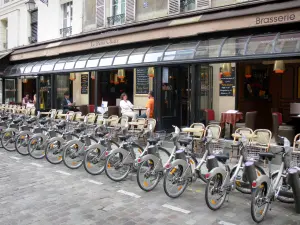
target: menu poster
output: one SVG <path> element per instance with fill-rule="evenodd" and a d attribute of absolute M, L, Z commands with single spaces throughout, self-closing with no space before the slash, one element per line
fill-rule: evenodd
<path fill-rule="evenodd" d="M 236 68 L 234 67 L 232 67 L 232 71 L 230 75 L 226 75 L 226 76 L 221 73 L 221 68 L 220 71 L 220 83 L 219 96 L 235 96 L 235 82 Z"/>
<path fill-rule="evenodd" d="M 81 74 L 81 94 L 88 94 L 88 74 Z"/>
<path fill-rule="evenodd" d="M 144 68 L 136 68 L 136 94 L 148 94 L 149 90 L 149 85 L 148 68 L 146 67 L 142 67 Z"/>

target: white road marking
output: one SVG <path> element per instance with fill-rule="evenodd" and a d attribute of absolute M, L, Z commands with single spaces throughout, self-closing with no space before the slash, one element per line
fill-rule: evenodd
<path fill-rule="evenodd" d="M 102 185 L 103 183 L 89 179 L 88 179 L 85 181 L 98 185 Z"/>
<path fill-rule="evenodd" d="M 141 196 L 134 194 L 136 193 L 128 192 L 123 190 L 119 190 L 116 192 L 120 193 L 136 198 L 140 198 Z"/>
<path fill-rule="evenodd" d="M 2 152 L 0 152 L 0 155 L 5 154 Z"/>
<path fill-rule="evenodd" d="M 39 167 L 43 167 L 43 165 L 36 163 L 30 163 L 31 165 Z"/>
<path fill-rule="evenodd" d="M 223 221 L 219 221 L 218 224 L 221 225 L 237 225 L 235 224 Z"/>
<path fill-rule="evenodd" d="M 58 171 L 54 171 L 61 174 L 70 176 L 71 174 L 63 171 L 57 170 Z"/>
<path fill-rule="evenodd" d="M 11 156 L 10 156 L 11 159 L 19 160 L 22 159 L 17 157 Z"/>
<path fill-rule="evenodd" d="M 175 211 L 181 212 L 187 214 L 192 213 L 190 211 L 183 209 L 182 209 L 178 207 L 173 206 L 166 204 L 165 204 L 161 206 Z"/>

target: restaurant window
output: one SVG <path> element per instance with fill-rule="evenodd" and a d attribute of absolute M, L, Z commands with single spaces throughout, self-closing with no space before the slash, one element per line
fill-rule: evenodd
<path fill-rule="evenodd" d="M 141 21 L 156 18 L 163 17 L 168 15 L 168 1 L 162 0 L 163 1 L 152 0 L 149 0 L 145 1 L 136 1 L 136 19 L 137 21 Z"/>
<path fill-rule="evenodd" d="M 5 102 L 6 104 L 11 103 L 15 103 L 16 99 L 16 80 L 14 79 L 5 79 Z"/>
<path fill-rule="evenodd" d="M 62 30 L 61 28 L 60 33 L 62 37 L 66 37 L 72 35 L 72 28 L 73 10 L 73 6 L 72 1 L 62 4 L 62 9 L 63 19 Z"/>
<path fill-rule="evenodd" d="M 114 25 L 119 25 L 125 23 L 125 12 L 126 0 L 112 0 L 112 16 L 108 18 L 108 22 L 107 20 L 109 26 Z"/>
<path fill-rule="evenodd" d="M 260 67 L 258 68 L 253 68 L 252 66 L 251 73 L 251 77 L 245 78 L 244 87 L 244 98 L 247 99 L 269 99 L 271 98 L 270 94 L 269 85 L 269 76 L 267 72 L 267 68 Z"/>
<path fill-rule="evenodd" d="M 58 109 L 62 109 L 62 102 L 64 97 L 64 93 L 67 92 L 69 92 L 70 96 L 71 97 L 70 84 L 69 75 L 57 75 L 56 78 L 56 101 L 57 99 L 56 105 Z"/>
<path fill-rule="evenodd" d="M 84 26 L 83 28 L 85 31 L 95 29 L 96 27 L 96 1 L 94 0 L 85 0 L 84 3 L 84 18 L 83 22 Z"/>
<path fill-rule="evenodd" d="M 180 11 L 183 12 L 187 12 L 193 10 L 197 9 L 196 8 L 196 4 L 195 0 L 180 0 Z"/>
<path fill-rule="evenodd" d="M 41 110 L 45 110 L 47 111 L 51 109 L 51 86 L 52 88 L 51 80 L 51 76 L 41 76 L 40 79 L 40 88 L 39 92 L 40 98 L 40 108 Z"/>

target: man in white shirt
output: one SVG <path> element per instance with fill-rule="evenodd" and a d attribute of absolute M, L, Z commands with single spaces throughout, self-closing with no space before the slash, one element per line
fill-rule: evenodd
<path fill-rule="evenodd" d="M 129 101 L 126 93 L 122 93 L 120 99 L 121 97 L 120 106 L 122 115 L 124 115 L 132 118 L 132 120 L 135 120 L 137 117 L 137 112 L 136 114 L 133 110 L 133 106 L 134 107 L 132 103 Z"/>

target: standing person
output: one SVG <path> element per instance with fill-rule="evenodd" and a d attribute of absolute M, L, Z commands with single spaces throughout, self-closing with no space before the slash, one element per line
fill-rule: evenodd
<path fill-rule="evenodd" d="M 120 102 L 120 106 L 122 115 L 125 115 L 132 118 L 132 120 L 135 120 L 137 118 L 137 114 L 133 111 L 133 107 L 134 107 L 132 103 L 128 100 L 128 97 L 126 93 L 122 93 L 120 97 L 121 101 Z"/>
<path fill-rule="evenodd" d="M 146 113 L 143 114 L 139 117 L 142 118 L 153 118 L 154 112 L 154 95 L 153 91 L 149 91 L 148 96 L 148 100 L 145 107 L 146 107 Z"/>
<path fill-rule="evenodd" d="M 22 103 L 22 105 L 24 106 L 28 105 L 26 104 L 30 102 L 29 95 L 27 92 L 24 98 L 23 96 Z"/>
<path fill-rule="evenodd" d="M 64 98 L 62 104 L 63 108 L 63 112 L 66 113 L 71 110 L 73 109 L 74 103 L 71 102 L 70 97 L 68 92 L 65 92 L 64 94 Z"/>

